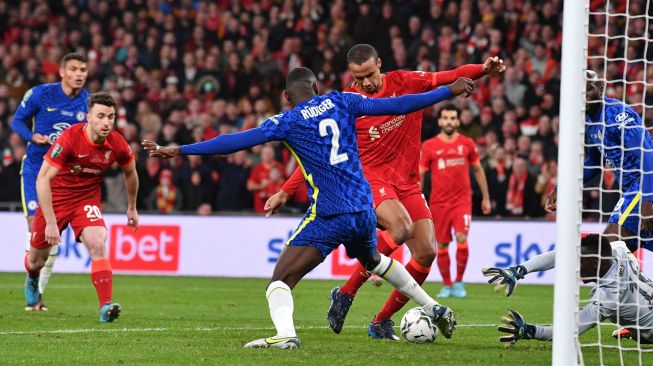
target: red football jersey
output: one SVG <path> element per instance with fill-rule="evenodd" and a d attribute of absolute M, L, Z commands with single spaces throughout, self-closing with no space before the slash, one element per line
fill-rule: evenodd
<path fill-rule="evenodd" d="M 470 164 L 479 163 L 479 157 L 473 140 L 458 133 L 453 141 L 447 142 L 436 136 L 424 142 L 422 146 L 422 152 L 419 165 L 425 170 L 431 170 L 431 186 L 430 205 L 448 205 L 471 204 Z"/>
<path fill-rule="evenodd" d="M 125 139 L 117 131 L 112 131 L 102 144 L 96 144 L 90 140 L 85 130 L 87 127 L 87 123 L 80 123 L 66 129 L 60 136 L 44 157 L 47 162 L 60 170 L 51 183 L 53 205 L 76 200 L 81 198 L 101 200 L 101 184 L 104 174 L 115 161 L 122 166 L 129 164 L 134 158 L 131 150 Z"/>

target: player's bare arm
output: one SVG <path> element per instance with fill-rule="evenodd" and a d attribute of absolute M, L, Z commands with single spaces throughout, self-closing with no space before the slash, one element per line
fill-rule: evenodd
<path fill-rule="evenodd" d="M 55 178 L 59 170 L 56 166 L 52 165 L 46 160 L 42 165 L 37 178 L 36 185 L 40 207 L 46 222 L 45 237 L 49 245 L 55 245 L 59 243 L 60 237 L 59 231 L 52 203 L 51 181 Z"/>
<path fill-rule="evenodd" d="M 506 66 L 504 63 L 503 59 L 502 59 L 497 56 L 493 56 L 495 57 L 490 57 L 484 62 L 483 67 L 483 71 L 488 74 L 498 74 L 503 72 L 506 70 Z"/>
<path fill-rule="evenodd" d="M 164 147 L 157 144 L 156 142 L 148 140 L 144 140 L 141 144 L 145 150 L 149 152 L 149 157 L 158 157 L 168 159 L 179 155 L 179 147 L 177 146 Z"/>
<path fill-rule="evenodd" d="M 492 209 L 487 181 L 484 170 L 480 162 L 471 165 L 471 168 L 482 194 L 482 199 L 481 206 L 482 212 L 486 215 L 490 213 Z"/>
<path fill-rule="evenodd" d="M 137 211 L 136 202 L 137 198 L 137 194 L 139 186 L 139 182 L 137 173 L 135 165 L 135 161 L 131 161 L 130 163 L 123 168 L 125 179 L 125 184 L 127 192 L 128 206 L 127 210 L 128 226 L 132 227 L 135 232 L 138 228 L 139 224 L 139 217 Z"/>
<path fill-rule="evenodd" d="M 463 77 L 459 77 L 456 81 L 449 85 L 449 87 L 453 96 L 456 96 L 464 94 L 464 97 L 469 97 L 472 93 L 474 89 L 474 83 L 472 79 Z"/>
<path fill-rule="evenodd" d="M 290 195 L 282 189 L 281 189 L 267 200 L 264 206 L 265 216 L 269 217 L 277 213 L 280 208 L 285 204 L 290 197 Z"/>

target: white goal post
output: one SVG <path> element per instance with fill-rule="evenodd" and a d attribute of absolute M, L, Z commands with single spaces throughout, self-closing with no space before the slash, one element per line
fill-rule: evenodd
<path fill-rule="evenodd" d="M 578 270 L 579 262 L 578 241 L 580 237 L 582 186 L 582 172 L 583 156 L 581 135 L 584 118 L 585 100 L 584 95 L 587 52 L 588 0 L 565 0 L 563 11 L 563 28 L 561 78 L 559 148 L 558 157 L 557 213 L 556 224 L 557 228 L 556 249 L 556 268 L 555 272 L 552 364 L 556 366 L 578 365 L 579 348 L 577 326 L 577 318 L 579 299 Z"/>

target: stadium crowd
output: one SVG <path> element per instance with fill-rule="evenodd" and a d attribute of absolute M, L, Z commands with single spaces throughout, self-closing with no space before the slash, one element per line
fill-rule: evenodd
<path fill-rule="evenodd" d="M 316 71 L 323 92 L 346 86 L 353 81 L 346 69 L 346 52 L 356 42 L 375 45 L 383 62 L 382 70 L 402 69 L 428 71 L 448 70 L 467 63 L 481 63 L 489 56 L 501 56 L 509 66 L 503 76 L 481 78 L 471 99 L 457 98 L 455 102 L 460 109 L 461 132 L 475 140 L 489 181 L 494 216 L 543 217 L 542 203 L 556 183 L 561 43 L 562 1 L 446 0 L 417 1 L 231 0 L 204 1 L 182 0 L 52 1 L 0 1 L 0 150 L 3 154 L 0 177 L 0 201 L 20 201 L 20 164 L 26 143 L 10 129 L 11 116 L 26 91 L 39 83 L 58 81 L 59 59 L 68 52 L 82 52 L 89 57 L 88 91 L 108 90 L 120 103 L 116 126 L 137 154 L 140 183 L 139 209 L 167 213 L 178 210 L 207 214 L 217 211 L 261 211 L 263 202 L 278 190 L 297 165 L 285 147 L 272 143 L 223 157 L 191 157 L 165 161 L 147 157 L 138 142 L 146 138 L 164 144 L 186 144 L 253 127 L 286 106 L 280 92 L 288 70 L 301 65 Z M 644 105 L 653 105 L 653 84 L 644 84 L 643 79 L 653 80 L 653 68 L 645 68 L 645 59 L 653 59 L 653 47 L 644 47 L 643 41 L 589 37 L 591 55 L 626 58 L 604 71 L 602 58 L 591 58 L 591 67 L 609 80 L 622 80 L 608 85 L 607 94 L 632 102 L 641 113 Z M 105 210 L 125 211 L 126 194 L 119 168 L 105 179 Z M 585 190 L 586 206 L 611 210 L 618 196 L 601 199 L 598 190 Z M 437 134 L 437 105 L 424 111 L 423 140 Z M 597 14 L 590 17 L 593 29 L 623 27 L 625 19 Z M 633 35 L 647 33 L 645 18 L 633 18 L 627 27 Z M 629 12 L 643 15 L 645 0 L 630 0 Z M 295 195 L 297 211 L 308 204 L 305 192 Z M 608 189 L 615 181 L 608 171 L 600 183 Z M 480 192 L 475 188 L 474 213 L 480 214 Z M 611 11 L 626 11 L 625 1 L 616 0 Z M 601 11 L 601 2 L 592 2 L 592 11 Z M 652 111 L 645 111 L 649 122 Z"/>

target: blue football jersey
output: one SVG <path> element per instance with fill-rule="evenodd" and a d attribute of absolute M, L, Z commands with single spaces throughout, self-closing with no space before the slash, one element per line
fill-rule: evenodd
<path fill-rule="evenodd" d="M 642 183 L 645 179 L 650 181 L 653 176 L 651 165 L 653 161 L 653 141 L 642 121 L 640 115 L 629 106 L 618 100 L 606 97 L 604 101 L 604 108 L 594 116 L 586 116 L 585 131 L 585 136 L 587 147 L 587 158 L 585 162 L 585 168 L 601 168 L 603 161 L 607 162 L 614 171 L 622 192 L 627 193 L 641 192 L 647 194 L 653 188 L 646 182 Z"/>
<path fill-rule="evenodd" d="M 42 84 L 27 91 L 13 118 L 12 127 L 20 136 L 28 142 L 26 154 L 28 159 L 40 166 L 44 155 L 50 147 L 49 145 L 43 146 L 31 143 L 32 134 L 37 133 L 49 137 L 54 142 L 64 130 L 74 124 L 84 121 L 88 110 L 89 93 L 83 89 L 76 97 L 71 98 L 64 93 L 61 82 L 56 83 Z M 28 127 L 31 119 L 31 132 Z"/>
<path fill-rule="evenodd" d="M 297 105 L 294 109 L 283 112 L 264 121 L 260 127 L 269 139 L 283 141 L 298 161 L 307 183 L 311 202 L 311 211 L 320 216 L 357 212 L 372 208 L 371 188 L 364 176 L 359 158 L 355 122 L 356 117 L 362 114 L 366 98 L 358 94 L 352 93 L 332 92 L 326 95 L 318 96 Z"/>

